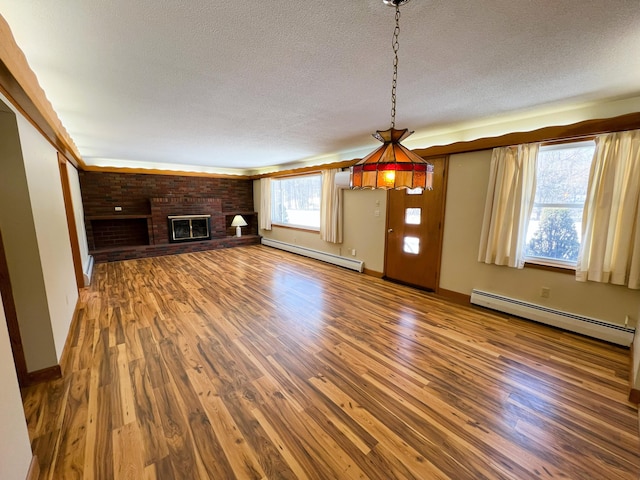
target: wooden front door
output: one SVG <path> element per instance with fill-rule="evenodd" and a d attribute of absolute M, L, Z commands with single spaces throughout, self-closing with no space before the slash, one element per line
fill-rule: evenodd
<path fill-rule="evenodd" d="M 388 190 L 387 213 L 387 231 L 385 261 L 385 277 L 389 279 L 434 291 L 438 289 L 442 244 L 448 156 L 429 159 L 434 165 L 434 173 L 433 190 L 417 193 L 407 190 Z"/>

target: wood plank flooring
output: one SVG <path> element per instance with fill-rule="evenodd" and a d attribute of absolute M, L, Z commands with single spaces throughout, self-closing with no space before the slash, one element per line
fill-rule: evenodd
<path fill-rule="evenodd" d="M 39 460 L 42 479 L 458 479 L 639 479 L 640 462 L 637 409 L 627 402 L 629 352 L 624 349 L 529 322 L 454 305 L 426 293 L 266 247 L 254 246 L 97 265 L 93 285 L 82 292 L 77 319 L 66 352 L 62 379 L 24 390 L 24 405 L 34 452 Z"/>

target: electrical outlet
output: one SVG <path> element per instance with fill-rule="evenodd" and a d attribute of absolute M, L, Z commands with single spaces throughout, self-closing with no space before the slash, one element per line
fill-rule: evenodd
<path fill-rule="evenodd" d="M 351 254 L 352 256 L 356 256 L 356 249 L 351 249 Z"/>
<path fill-rule="evenodd" d="M 375 217 L 379 217 L 380 215 L 380 211 L 379 209 L 375 209 L 374 211 L 374 215 Z"/>
<path fill-rule="evenodd" d="M 548 287 L 542 287 L 540 292 L 540 296 L 543 298 L 549 298 L 550 294 L 550 288 Z"/>

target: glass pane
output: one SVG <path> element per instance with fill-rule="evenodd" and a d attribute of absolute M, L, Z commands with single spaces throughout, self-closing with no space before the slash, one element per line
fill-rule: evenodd
<path fill-rule="evenodd" d="M 423 189 L 418 187 L 419 188 L 410 189 L 406 189 L 406 194 L 411 195 L 420 195 L 423 193 Z"/>
<path fill-rule="evenodd" d="M 320 225 L 321 179 L 321 175 L 316 174 L 280 179 L 273 179 L 271 187 L 272 213 L 272 223 L 276 224 L 298 226 L 318 230 Z"/>
<path fill-rule="evenodd" d="M 190 224 L 189 220 L 172 220 L 173 228 L 173 235 L 174 239 L 181 239 L 190 238 Z"/>
<path fill-rule="evenodd" d="M 580 245 L 580 239 L 582 212 L 583 208 L 562 208 L 534 207 L 527 232 L 527 238 L 526 255 L 530 257 L 546 258 L 574 263 L 576 262 Z"/>
<path fill-rule="evenodd" d="M 208 227 L 208 219 L 194 219 L 191 221 L 192 225 L 192 238 L 201 238 L 209 236 Z"/>
<path fill-rule="evenodd" d="M 406 253 L 415 254 L 419 254 L 420 246 L 420 239 L 417 237 L 412 237 L 406 236 L 408 237 L 404 237 L 404 242 L 403 251 Z"/>
<path fill-rule="evenodd" d="M 526 234 L 526 257 L 551 260 L 569 264 L 576 264 L 581 238 L 581 222 L 588 181 L 595 145 L 592 141 L 569 144 L 542 147 L 538 155 L 536 175 L 536 189 L 534 205 Z"/>
<path fill-rule="evenodd" d="M 405 224 L 419 225 L 421 222 L 421 208 L 407 208 L 405 211 Z"/>

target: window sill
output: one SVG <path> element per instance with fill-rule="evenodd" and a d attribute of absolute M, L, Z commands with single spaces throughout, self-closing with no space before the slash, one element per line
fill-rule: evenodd
<path fill-rule="evenodd" d="M 539 263 L 525 262 L 524 267 L 529 268 L 542 270 L 554 272 L 558 273 L 575 275 L 576 268 L 571 266 L 553 265 L 543 264 Z"/>
<path fill-rule="evenodd" d="M 272 227 L 276 227 L 281 228 L 307 232 L 314 233 L 319 233 L 319 229 L 315 229 L 310 227 L 304 227 L 291 225 L 277 224 L 272 223 Z"/>

